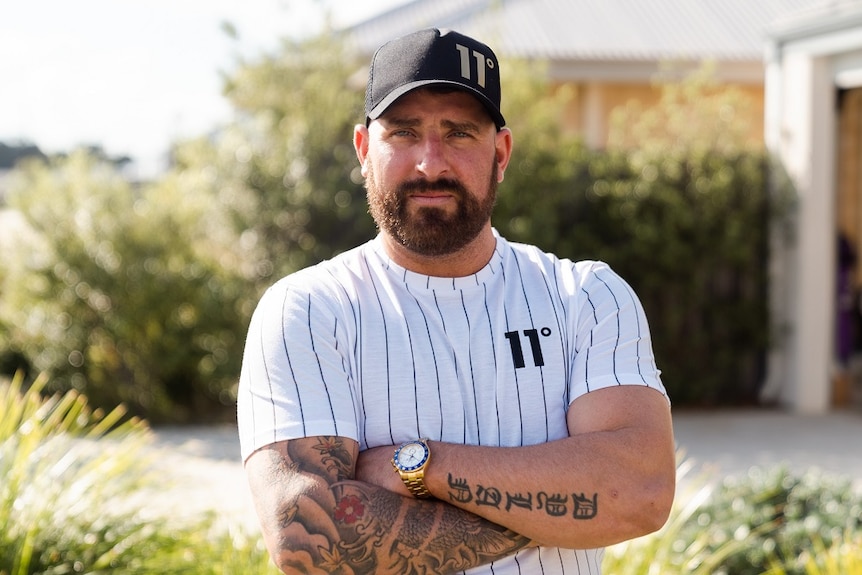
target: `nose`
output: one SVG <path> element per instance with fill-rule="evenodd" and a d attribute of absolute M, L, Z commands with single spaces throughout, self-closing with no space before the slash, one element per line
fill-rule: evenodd
<path fill-rule="evenodd" d="M 434 180 L 443 175 L 448 171 L 448 166 L 444 146 L 440 137 L 435 135 L 429 135 L 424 138 L 419 147 L 418 155 L 416 163 L 416 168 L 419 173 L 429 180 Z"/>

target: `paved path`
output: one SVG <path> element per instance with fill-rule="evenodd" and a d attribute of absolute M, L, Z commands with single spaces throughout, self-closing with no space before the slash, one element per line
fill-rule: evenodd
<path fill-rule="evenodd" d="M 259 529 L 250 494 L 240 459 L 236 428 L 230 426 L 217 427 L 195 427 L 155 428 L 155 445 L 160 489 L 150 497 L 151 508 L 165 510 L 178 519 L 191 518 L 203 512 L 212 511 L 228 526 L 236 526 L 247 532 Z"/>
<path fill-rule="evenodd" d="M 691 462 L 717 479 L 730 475 L 744 474 L 753 466 L 767 467 L 784 465 L 797 473 L 815 467 L 826 473 L 848 476 L 862 489 L 862 411 L 842 412 L 821 416 L 799 416 L 771 410 L 697 412 L 681 411 L 674 414 L 675 433 L 678 447 Z M 157 428 L 155 433 L 162 487 L 150 500 L 154 509 L 165 509 L 178 516 L 192 516 L 205 510 L 215 510 L 225 523 L 247 530 L 257 530 L 257 524 L 244 474 L 239 459 L 238 441 L 234 427 L 193 427 L 189 428 Z"/>
<path fill-rule="evenodd" d="M 743 474 L 753 466 L 768 467 L 778 465 L 784 465 L 798 473 L 814 466 L 827 473 L 851 477 L 862 489 L 862 412 L 839 412 L 821 416 L 807 416 L 793 415 L 777 411 L 748 411 L 744 412 L 723 412 L 683 413 L 673 416 L 677 443 L 689 458 L 718 474 Z"/>

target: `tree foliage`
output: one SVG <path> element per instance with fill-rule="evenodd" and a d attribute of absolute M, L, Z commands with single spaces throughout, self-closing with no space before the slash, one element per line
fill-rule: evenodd
<path fill-rule="evenodd" d="M 158 419 L 168 417 L 182 419 L 202 415 L 215 406 L 232 402 L 229 393 L 237 369 L 236 348 L 245 317 L 237 303 L 242 284 L 225 261 L 231 256 L 218 243 L 222 221 L 212 222 L 202 184 L 176 175 L 139 191 L 131 187 L 111 166 L 80 153 L 49 163 L 32 163 L 20 169 L 12 186 L 9 204 L 24 216 L 31 234 L 21 236 L 5 261 L 0 316 L 4 346 L 26 358 L 35 371 L 52 373 L 54 387 L 84 391 L 98 405 L 129 404 L 135 413 Z"/>
<path fill-rule="evenodd" d="M 361 67 L 333 37 L 325 35 L 301 42 L 285 41 L 281 53 L 242 65 L 226 85 L 226 93 L 236 109 L 236 120 L 212 139 L 182 146 L 176 151 L 176 172 L 205 171 L 218 183 L 217 201 L 229 211 L 234 230 L 244 244 L 253 248 L 259 289 L 275 278 L 330 257 L 373 236 L 375 227 L 366 209 L 365 197 L 352 144 L 353 126 L 364 118 L 361 94 L 353 77 Z"/>
<path fill-rule="evenodd" d="M 111 164 L 84 152 L 20 167 L 13 181 L 9 204 L 25 218 L 30 235 L 17 239 L 10 258 L 0 265 L 0 341 L 7 371 L 22 366 L 51 373 L 53 387 L 84 390 L 98 406 L 126 402 L 134 412 L 155 419 L 189 420 L 220 413 L 230 417 L 247 321 L 262 290 L 276 278 L 333 255 L 373 236 L 374 227 L 367 210 L 351 140 L 353 124 L 362 120 L 361 98 L 350 82 L 356 67 L 329 35 L 298 43 L 286 43 L 279 54 L 242 64 L 226 84 L 226 93 L 235 106 L 236 119 L 211 137 L 176 144 L 173 168 L 155 183 L 133 189 Z"/>

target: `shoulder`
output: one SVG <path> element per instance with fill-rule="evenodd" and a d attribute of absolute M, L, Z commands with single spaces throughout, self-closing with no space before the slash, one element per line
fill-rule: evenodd
<path fill-rule="evenodd" d="M 296 305 L 302 302 L 309 302 L 313 300 L 317 302 L 334 301 L 350 297 L 355 290 L 367 277 L 373 267 L 368 260 L 373 256 L 373 248 L 370 241 L 357 247 L 314 265 L 297 271 L 283 277 L 271 285 L 261 298 L 259 307 L 270 307 L 274 305 Z"/>
<path fill-rule="evenodd" d="M 615 284 L 623 279 L 605 262 L 597 260 L 580 260 L 574 261 L 543 250 L 536 245 L 508 241 L 500 237 L 498 249 L 503 257 L 504 265 L 508 267 L 515 267 L 524 275 L 528 274 L 530 269 L 534 273 L 538 273 L 548 278 L 562 287 L 566 287 L 568 291 L 575 293 L 592 284 L 606 282 Z"/>
<path fill-rule="evenodd" d="M 291 289 L 306 291 L 321 291 L 321 288 L 344 282 L 353 281 L 353 278 L 362 278 L 367 276 L 370 266 L 369 260 L 373 255 L 373 249 L 371 241 L 309 267 L 297 271 L 282 278 L 274 284 L 273 288 L 281 290 Z"/>

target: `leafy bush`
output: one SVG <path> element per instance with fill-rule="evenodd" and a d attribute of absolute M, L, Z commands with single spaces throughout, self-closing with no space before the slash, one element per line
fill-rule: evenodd
<path fill-rule="evenodd" d="M 678 492 L 671 515 L 666 525 L 656 533 L 607 548 L 603 564 L 605 572 L 615 575 L 642 575 L 648 573 L 686 575 L 859 575 L 862 570 L 862 494 L 854 492 L 849 479 L 824 475 L 813 469 L 801 475 L 792 474 L 782 468 L 762 469 L 754 467 L 747 476 L 729 478 L 717 486 L 705 476 L 689 479 L 690 463 L 683 461 L 678 470 Z"/>
<path fill-rule="evenodd" d="M 25 391 L 20 377 L 0 386 L 0 526 L 0 575 L 57 575 L 73 573 L 224 575 L 238 573 L 277 573 L 258 535 L 218 527 L 212 516 L 178 522 L 145 511 L 137 502 L 154 487 L 145 448 L 151 436 L 145 423 L 134 419 L 122 423 L 123 409 L 106 414 L 90 409 L 85 398 L 73 391 L 43 400 L 44 378 Z M 678 575 L 840 575 L 862 574 L 862 495 L 852 491 L 849 479 L 827 477 L 814 471 L 798 476 L 781 469 L 757 470 L 715 486 L 705 476 L 688 479 L 692 464 L 683 460 L 678 469 L 679 492 L 669 522 L 657 533 L 607 548 L 604 571 L 616 575 L 671 573 Z"/>
<path fill-rule="evenodd" d="M 798 567 L 803 566 L 805 575 L 862 575 L 862 532 L 848 532 L 840 538 L 834 540 L 828 548 L 819 538 L 815 538 L 810 549 L 803 552 L 793 563 Z M 769 571 L 764 575 L 788 575 L 792 572 L 779 565 Z"/>
<path fill-rule="evenodd" d="M 751 146 L 746 137 L 750 127 L 739 123 L 749 102 L 739 90 L 716 91 L 707 67 L 686 80 L 662 84 L 660 104 L 646 112 L 635 103 L 619 108 L 609 138 L 613 146 L 606 150 L 591 150 L 560 128 L 559 118 L 570 95 L 564 90 L 550 91 L 539 67 L 527 70 L 514 66 L 513 79 L 506 84 L 514 99 L 510 123 L 515 135 L 515 152 L 501 189 L 494 222 L 509 239 L 533 243 L 564 258 L 605 260 L 632 285 L 644 304 L 652 331 L 654 348 L 667 388 L 676 405 L 756 404 L 771 338 L 768 293 L 769 244 L 771 236 L 789 213 L 792 195 L 761 148 Z"/>
<path fill-rule="evenodd" d="M 374 236 L 374 225 L 367 210 L 351 140 L 352 127 L 362 118 L 360 94 L 348 85 L 354 63 L 330 37 L 285 46 L 284 54 L 243 64 L 225 88 L 236 108 L 237 119 L 210 138 L 176 144 L 173 168 L 155 183 L 132 186 L 114 166 L 84 153 L 19 166 L 10 184 L 9 206 L 23 216 L 29 233 L 16 239 L 0 263 L 0 365 L 8 374 L 24 367 L 34 373 L 50 373 L 51 390 L 77 389 L 97 405 L 109 408 L 123 402 L 134 413 L 154 422 L 232 418 L 244 336 L 253 307 L 263 290 L 273 279 L 332 255 Z"/>
<path fill-rule="evenodd" d="M 0 266 L 0 346 L 6 350 L 6 369 L 30 365 L 34 373 L 51 373 L 49 391 L 78 390 L 96 405 L 109 409 L 121 403 L 151 421 L 204 419 L 233 413 L 234 390 L 248 313 L 242 306 L 256 297 L 247 293 L 248 281 L 237 262 L 242 261 L 241 243 L 219 232 L 228 226 L 207 200 L 210 192 L 206 178 L 167 177 L 157 184 L 139 188 L 131 186 L 114 167 L 80 152 L 67 158 L 27 164 L 15 172 L 8 200 L 26 222 L 26 233 L 9 239 L 11 244 Z"/>
<path fill-rule="evenodd" d="M 146 516 L 133 497 L 152 484 L 145 447 L 150 438 L 148 427 L 136 418 L 121 423 L 124 414 L 121 408 L 106 414 L 90 409 L 85 398 L 73 391 L 43 400 L 44 377 L 24 392 L 20 376 L 8 384 L 0 383 L 0 526 L 0 575 L 58 575 L 70 573 L 181 574 L 211 575 L 252 572 L 263 573 L 270 569 L 268 556 L 260 544 L 239 534 L 216 529 L 211 517 L 181 525 L 172 523 L 166 518 Z"/>
<path fill-rule="evenodd" d="M 772 560 L 780 563 L 789 575 L 802 575 L 806 573 L 805 562 L 809 559 L 813 541 L 819 541 L 827 548 L 840 541 L 848 533 L 856 538 L 862 531 L 862 495 L 854 491 L 850 479 L 826 475 L 813 469 L 801 475 L 795 475 L 782 468 L 768 469 L 753 468 L 746 477 L 727 479 L 712 500 L 699 511 L 695 521 L 688 526 L 684 534 L 690 538 L 705 530 L 710 531 L 716 546 L 726 541 L 737 539 L 744 541 L 744 548 L 727 558 L 718 573 L 738 575 L 756 575 L 767 571 Z"/>

